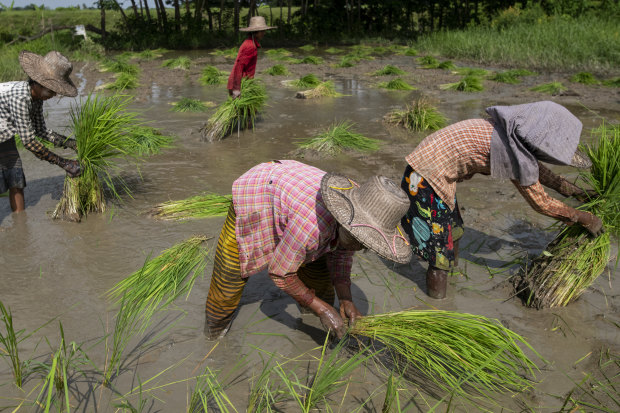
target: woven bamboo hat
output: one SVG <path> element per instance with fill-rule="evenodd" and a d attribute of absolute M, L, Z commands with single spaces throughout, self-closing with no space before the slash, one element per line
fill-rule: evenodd
<path fill-rule="evenodd" d="M 19 55 L 19 61 L 21 66 L 28 76 L 35 81 L 60 95 L 71 97 L 77 96 L 77 88 L 69 77 L 73 68 L 71 62 L 63 55 L 56 51 L 52 51 L 43 56 L 37 54 L 26 50 L 22 50 Z"/>
<path fill-rule="evenodd" d="M 263 31 L 278 28 L 275 26 L 267 26 L 264 16 L 255 16 L 250 18 L 249 26 L 246 28 L 240 28 L 238 31 L 249 32 Z"/>
<path fill-rule="evenodd" d="M 341 225 L 366 247 L 372 250 L 382 257 L 400 263 L 408 263 L 412 255 L 412 251 L 408 241 L 399 227 L 400 220 L 406 214 L 410 203 L 406 194 L 395 182 L 384 176 L 373 176 L 365 184 L 359 185 L 345 176 L 337 174 L 327 174 L 322 178 L 320 193 L 327 208 Z"/>

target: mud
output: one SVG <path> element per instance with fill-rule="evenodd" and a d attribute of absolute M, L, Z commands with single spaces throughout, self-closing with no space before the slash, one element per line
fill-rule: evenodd
<path fill-rule="evenodd" d="M 412 56 L 383 55 L 344 69 L 330 67 L 341 57 L 313 51 L 327 60 L 324 65 L 287 65 L 292 74 L 287 77 L 262 75 L 262 71 L 276 63 L 262 53 L 256 73 L 268 84 L 269 104 L 254 131 L 248 130 L 211 144 L 200 141 L 199 129 L 211 113 L 171 113 L 169 104 L 185 97 L 221 103 L 227 96 L 226 86 L 201 86 L 198 82 L 202 68 L 208 63 L 228 72 L 234 61 L 200 52 L 167 53 L 163 58 L 140 63 L 141 73 L 131 106 L 160 129 L 176 136 L 175 147 L 145 160 L 138 174 L 128 167 L 125 173 L 135 192 L 121 203 L 111 203 L 111 213 L 89 216 L 79 224 L 51 220 L 49 215 L 59 199 L 64 177 L 60 169 L 21 152 L 28 184 L 25 191 L 27 212 L 11 215 L 7 199 L 0 200 L 0 280 L 2 302 L 13 311 L 15 328 L 31 332 L 56 317 L 20 345 L 22 357 L 45 361 L 51 352 L 43 336 L 55 347 L 59 344 L 58 320 L 62 322 L 67 341 L 80 341 L 99 370 L 106 361 L 106 331 L 112 330 L 114 311 L 104 293 L 139 267 L 151 256 L 197 233 L 211 236 L 210 245 L 216 240 L 224 218 L 184 222 L 157 222 L 141 214 L 160 201 L 185 198 L 206 191 L 229 193 L 233 180 L 258 162 L 293 157 L 328 171 L 345 173 L 361 181 L 373 174 L 382 174 L 399 181 L 405 166 L 404 158 L 425 135 L 382 124 L 382 117 L 391 109 L 400 108 L 422 94 L 432 97 L 450 122 L 481 116 L 487 106 L 549 99 L 566 106 L 583 121 L 586 131 L 605 120 L 620 121 L 620 89 L 569 83 L 569 73 L 549 73 L 523 78 L 523 84 L 513 85 L 484 81 L 484 93 L 442 92 L 437 85 L 457 81 L 460 77 L 447 71 L 420 69 Z M 353 270 L 353 297 L 363 314 L 430 306 L 492 317 L 526 338 L 546 362 L 533 356 L 541 367 L 534 390 L 514 397 L 498 395 L 499 405 L 489 405 L 488 409 L 558 411 L 567 393 L 588 373 L 596 373 L 600 351 L 620 352 L 620 285 L 614 257 L 607 270 L 581 298 L 565 308 L 542 310 L 526 308 L 514 295 L 507 278 L 518 269 L 515 260 L 539 254 L 556 232 L 547 228 L 554 221 L 533 211 L 511 185 L 478 175 L 457 188 L 466 228 L 458 271 L 451 279 L 446 300 L 436 301 L 425 296 L 425 262 L 414 260 L 408 265 L 392 265 L 369 253 L 357 255 Z M 240 310 L 227 336 L 218 343 L 206 341 L 203 335 L 204 309 L 211 269 L 211 263 L 186 301 L 182 300 L 148 331 L 152 340 L 144 349 L 133 343 L 113 390 L 101 387 L 96 367 L 86 367 L 87 376 L 72 383 L 71 402 L 73 411 L 115 412 L 114 404 L 142 381 L 144 397 L 149 397 L 145 411 L 185 411 L 194 381 L 190 379 L 207 367 L 225 372 L 226 391 L 239 411 L 245 411 L 252 380 L 274 350 L 280 363 L 322 345 L 324 337 L 318 318 L 301 314 L 291 298 L 280 292 L 263 273 L 252 276 L 243 294 Z M 350 153 L 333 157 L 297 154 L 295 143 L 340 120 L 352 120 L 359 132 L 382 141 L 381 151 L 371 154 Z M 353 377 L 340 411 L 354 411 L 367 398 L 366 411 L 381 411 L 387 372 L 371 366 Z M 294 98 L 296 90 L 281 83 L 308 73 L 332 80 L 343 97 L 306 100 Z M 22 399 L 33 400 L 38 392 L 36 374 L 25 383 L 25 392 L 15 389 L 7 365 L 0 366 L 0 407 L 17 406 Z M 435 403 L 427 383 L 407 384 L 400 395 L 402 408 L 425 411 Z M 376 83 L 390 78 L 368 75 L 390 63 L 408 72 L 402 78 L 419 89 L 412 91 L 388 91 L 377 88 Z M 112 78 L 111 73 L 99 72 L 95 62 L 76 65 L 75 74 L 81 97 Z M 65 98 L 46 102 L 47 125 L 67 134 L 69 108 L 76 100 Z M 571 89 L 560 97 L 528 91 L 532 86 L 560 80 Z M 193 63 L 189 71 L 161 68 L 163 59 L 182 55 L 190 57 Z M 312 357 L 305 353 L 294 365 L 302 378 Z M 552 167 L 556 171 L 575 178 L 576 172 L 569 168 Z M 292 403 L 279 404 L 280 411 L 298 411 Z M 332 398 L 332 409 L 341 405 L 342 392 Z M 452 408 L 466 412 L 473 407 L 453 404 Z M 468 62 L 453 62 L 459 66 L 475 67 Z M 135 406 L 139 396 L 128 396 Z M 297 57 L 310 54 L 295 50 Z"/>

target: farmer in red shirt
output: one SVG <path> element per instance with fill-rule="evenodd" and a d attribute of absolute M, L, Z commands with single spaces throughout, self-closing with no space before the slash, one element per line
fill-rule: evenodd
<path fill-rule="evenodd" d="M 260 16 L 255 16 L 250 19 L 249 27 L 238 30 L 248 33 L 246 40 L 241 45 L 234 65 L 229 77 L 227 86 L 229 93 L 234 99 L 240 96 L 241 92 L 241 79 L 245 77 L 250 78 L 254 77 L 257 59 L 257 51 L 260 46 L 259 42 L 264 37 L 265 31 L 276 27 L 267 26 L 264 17 Z"/>

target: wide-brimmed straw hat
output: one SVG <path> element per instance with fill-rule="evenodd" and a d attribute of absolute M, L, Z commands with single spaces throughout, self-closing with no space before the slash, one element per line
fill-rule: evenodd
<path fill-rule="evenodd" d="M 28 76 L 35 81 L 60 95 L 71 97 L 77 96 L 77 88 L 69 77 L 73 68 L 71 62 L 63 55 L 56 51 L 52 51 L 43 56 L 37 54 L 26 50 L 22 50 L 19 55 L 19 61 L 21 66 Z"/>
<path fill-rule="evenodd" d="M 359 185 L 345 176 L 338 174 L 327 173 L 322 179 L 320 192 L 326 207 L 339 223 L 366 247 L 372 250 L 382 257 L 400 263 L 408 263 L 412 255 L 412 250 L 399 225 L 401 219 L 406 213 L 409 207 L 409 200 L 406 194 L 395 182 L 384 176 L 374 176 L 363 184 Z"/>
<path fill-rule="evenodd" d="M 250 32 L 263 31 L 277 28 L 277 26 L 267 26 L 264 16 L 255 16 L 250 18 L 249 26 L 246 28 L 241 28 L 238 30 L 245 32 Z"/>

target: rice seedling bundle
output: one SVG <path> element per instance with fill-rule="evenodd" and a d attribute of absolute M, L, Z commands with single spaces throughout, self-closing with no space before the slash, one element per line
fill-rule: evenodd
<path fill-rule="evenodd" d="M 229 97 L 216 111 L 209 119 L 201 131 L 203 138 L 208 141 L 217 141 L 222 139 L 237 128 L 253 128 L 257 117 L 259 113 L 265 104 L 267 97 L 265 86 L 256 79 L 243 78 L 241 84 L 241 96 L 235 99 Z"/>
<path fill-rule="evenodd" d="M 456 69 L 456 65 L 451 61 L 447 60 L 449 61 L 445 61 L 438 64 L 437 68 L 447 70 L 452 70 Z"/>
<path fill-rule="evenodd" d="M 612 87 L 620 87 L 620 77 L 617 77 L 609 79 L 603 81 L 603 83 L 605 86 Z"/>
<path fill-rule="evenodd" d="M 135 89 L 138 85 L 138 80 L 136 75 L 129 73 L 121 72 L 113 83 L 105 85 L 105 89 L 108 89 L 118 91 L 122 91 L 126 89 Z"/>
<path fill-rule="evenodd" d="M 216 85 L 220 84 L 224 82 L 224 77 L 227 73 L 222 71 L 211 65 L 207 65 L 203 70 L 199 82 L 203 85 Z"/>
<path fill-rule="evenodd" d="M 415 90 L 416 88 L 410 85 L 406 82 L 399 78 L 395 78 L 397 79 L 393 79 L 388 82 L 383 82 L 379 83 L 379 87 L 380 87 L 391 90 Z"/>
<path fill-rule="evenodd" d="M 138 125 L 131 128 L 128 134 L 129 139 L 135 143 L 136 147 L 134 151 L 137 156 L 149 156 L 157 154 L 163 149 L 171 147 L 173 140 L 174 139 L 170 136 L 162 134 L 162 132 L 155 128 L 147 126 Z"/>
<path fill-rule="evenodd" d="M 101 71 L 107 71 L 117 73 L 125 73 L 137 76 L 139 72 L 138 66 L 130 64 L 126 60 L 122 59 L 108 59 L 101 63 L 100 62 Z"/>
<path fill-rule="evenodd" d="M 282 60 L 287 57 L 291 56 L 292 54 L 291 52 L 285 49 L 281 48 L 276 48 L 278 49 L 271 49 L 266 51 L 265 54 L 270 58 L 273 60 Z"/>
<path fill-rule="evenodd" d="M 333 125 L 326 131 L 314 137 L 299 144 L 300 149 L 305 149 L 314 150 L 318 152 L 324 152 L 331 155 L 339 153 L 346 149 L 364 152 L 369 152 L 376 151 L 379 147 L 379 141 L 364 136 L 352 130 L 354 123 L 350 121 L 344 121 Z"/>
<path fill-rule="evenodd" d="M 186 98 L 182 98 L 178 101 L 173 103 L 172 111 L 179 112 L 202 112 L 206 111 L 210 106 L 201 101 L 196 99 Z"/>
<path fill-rule="evenodd" d="M 288 69 L 284 65 L 280 64 L 276 64 L 265 71 L 265 73 L 266 73 L 272 76 L 277 76 L 288 75 L 289 73 Z"/>
<path fill-rule="evenodd" d="M 333 47 L 331 47 L 327 49 L 326 48 L 325 52 L 331 54 L 338 54 L 344 52 L 342 51 L 344 50 Z"/>
<path fill-rule="evenodd" d="M 537 86 L 530 89 L 532 91 L 549 94 L 553 95 L 557 95 L 562 93 L 568 89 L 560 82 L 551 82 Z"/>
<path fill-rule="evenodd" d="M 343 95 L 336 91 L 334 85 L 332 81 L 327 81 L 320 84 L 316 87 L 312 89 L 304 91 L 297 92 L 296 97 L 299 98 L 305 98 L 312 99 L 310 98 L 329 97 L 339 97 Z"/>
<path fill-rule="evenodd" d="M 408 310 L 404 311 L 374 315 L 359 318 L 349 330 L 349 334 L 355 337 L 367 337 L 384 345 L 395 358 L 396 362 L 402 360 L 444 390 L 460 396 L 468 396 L 470 387 L 483 394 L 488 391 L 521 391 L 533 385 L 532 381 L 522 375 L 524 373 L 533 376 L 537 366 L 527 356 L 521 347 L 526 348 L 538 355 L 523 337 L 503 326 L 497 321 L 476 315 L 439 310 Z"/>
<path fill-rule="evenodd" d="M 579 297 L 595 280 L 604 270 L 609 261 L 610 253 L 611 235 L 618 236 L 620 232 L 620 154 L 620 128 L 610 128 L 604 125 L 597 131 L 599 135 L 594 145 L 583 148 L 591 160 L 593 165 L 589 171 L 580 173 L 599 196 L 589 200 L 580 208 L 596 215 L 602 220 L 606 233 L 594 239 L 586 229 L 577 224 L 565 227 L 547 247 L 541 255 L 535 258 L 529 267 L 516 276 L 514 282 L 516 290 L 528 306 L 539 308 L 565 306 Z"/>
<path fill-rule="evenodd" d="M 82 105 L 72 106 L 70 113 L 72 127 L 77 144 L 77 157 L 82 167 L 82 176 L 75 178 L 65 177 L 63 194 L 53 214 L 53 218 L 79 222 L 82 216 L 92 212 L 103 212 L 107 208 L 104 193 L 104 187 L 115 197 L 120 198 L 120 191 L 131 193 L 121 178 L 114 179 L 113 174 L 120 169 L 119 160 L 137 161 L 140 153 L 144 152 L 148 138 L 154 134 L 143 135 L 143 139 L 136 139 L 136 127 L 143 126 L 137 119 L 137 114 L 126 110 L 131 97 L 115 95 L 108 97 L 89 95 Z M 151 148 L 155 145 L 149 141 Z M 164 141 L 158 138 L 158 142 Z"/>
<path fill-rule="evenodd" d="M 216 216 L 225 216 L 232 202 L 232 195 L 221 195 L 210 193 L 206 193 L 181 200 L 173 201 L 168 201 L 157 205 L 148 212 L 149 216 L 166 220 L 179 220 L 195 218 L 204 218 Z"/>
<path fill-rule="evenodd" d="M 403 54 L 406 56 L 416 56 L 420 53 L 414 48 L 410 47 L 400 53 L 398 54 Z"/>
<path fill-rule="evenodd" d="M 569 81 L 576 83 L 580 83 L 584 84 L 589 85 L 599 84 L 600 83 L 591 73 L 587 72 L 579 72 L 571 77 Z"/>
<path fill-rule="evenodd" d="M 300 64 L 302 63 L 302 59 L 285 56 L 285 57 L 282 58 L 277 60 L 290 64 Z"/>
<path fill-rule="evenodd" d="M 238 53 L 238 49 L 234 47 L 231 48 L 222 50 L 216 50 L 210 53 L 212 55 L 218 56 L 222 56 L 226 58 L 236 58 L 236 57 Z"/>
<path fill-rule="evenodd" d="M 318 65 L 323 63 L 323 59 L 319 57 L 313 56 L 308 56 L 301 59 L 300 63 L 307 64 L 311 64 Z"/>
<path fill-rule="evenodd" d="M 399 68 L 395 66 L 389 64 L 385 66 L 382 69 L 378 70 L 372 74 L 373 76 L 394 75 L 402 75 L 406 73 L 406 72 Z"/>
<path fill-rule="evenodd" d="M 191 59 L 185 56 L 181 56 L 181 57 L 170 59 L 165 60 L 162 64 L 161 67 L 166 67 L 172 69 L 180 69 L 187 70 L 190 68 L 191 64 Z"/>
<path fill-rule="evenodd" d="M 445 90 L 451 90 L 467 92 L 479 92 L 485 89 L 482 84 L 482 81 L 478 76 L 468 75 L 463 78 L 458 82 L 444 84 L 440 85 L 440 89 Z"/>
<path fill-rule="evenodd" d="M 473 68 L 463 67 L 461 68 L 456 68 L 454 71 L 455 74 L 463 75 L 464 76 L 468 76 L 483 77 L 488 75 L 489 71 L 485 69 L 479 68 Z"/>
<path fill-rule="evenodd" d="M 25 361 L 20 358 L 19 345 L 26 337 L 24 337 L 24 330 L 15 331 L 12 315 L 10 308 L 6 308 L 0 300 L 0 306 L 1 320 L 4 325 L 4 332 L 0 331 L 0 356 L 6 361 L 10 368 L 13 375 L 13 379 L 16 386 L 21 388 L 23 383 L 24 378 L 28 375 L 29 367 L 29 362 Z"/>
<path fill-rule="evenodd" d="M 305 45 L 298 48 L 300 49 L 307 52 L 313 51 L 316 48 L 312 45 Z"/>
<path fill-rule="evenodd" d="M 431 56 L 424 56 L 419 58 L 418 57 L 417 61 L 423 68 L 430 69 L 434 69 L 438 67 L 439 63 L 439 62 L 435 57 Z"/>
<path fill-rule="evenodd" d="M 340 67 L 344 68 L 349 67 L 353 67 L 360 60 L 356 58 L 349 56 L 346 56 L 342 57 L 340 62 L 334 65 L 334 67 Z"/>
<path fill-rule="evenodd" d="M 500 72 L 496 72 L 490 79 L 497 82 L 516 84 L 521 82 L 520 77 L 534 75 L 535 73 L 525 69 L 512 69 L 506 71 Z"/>
<path fill-rule="evenodd" d="M 413 101 L 411 105 L 407 105 L 405 110 L 396 110 L 391 112 L 386 115 L 385 120 L 389 123 L 403 126 L 407 129 L 413 131 L 422 131 L 429 130 L 434 131 L 446 126 L 447 120 L 445 116 L 425 97 L 422 97 Z"/>
<path fill-rule="evenodd" d="M 318 86 L 321 82 L 316 75 L 312 74 L 308 74 L 299 78 L 299 79 L 292 82 L 291 84 L 296 87 L 314 87 Z"/>
<path fill-rule="evenodd" d="M 154 50 L 147 49 L 137 53 L 137 57 L 142 60 L 152 60 L 157 58 L 162 57 L 162 50 L 158 49 L 152 49 Z"/>

